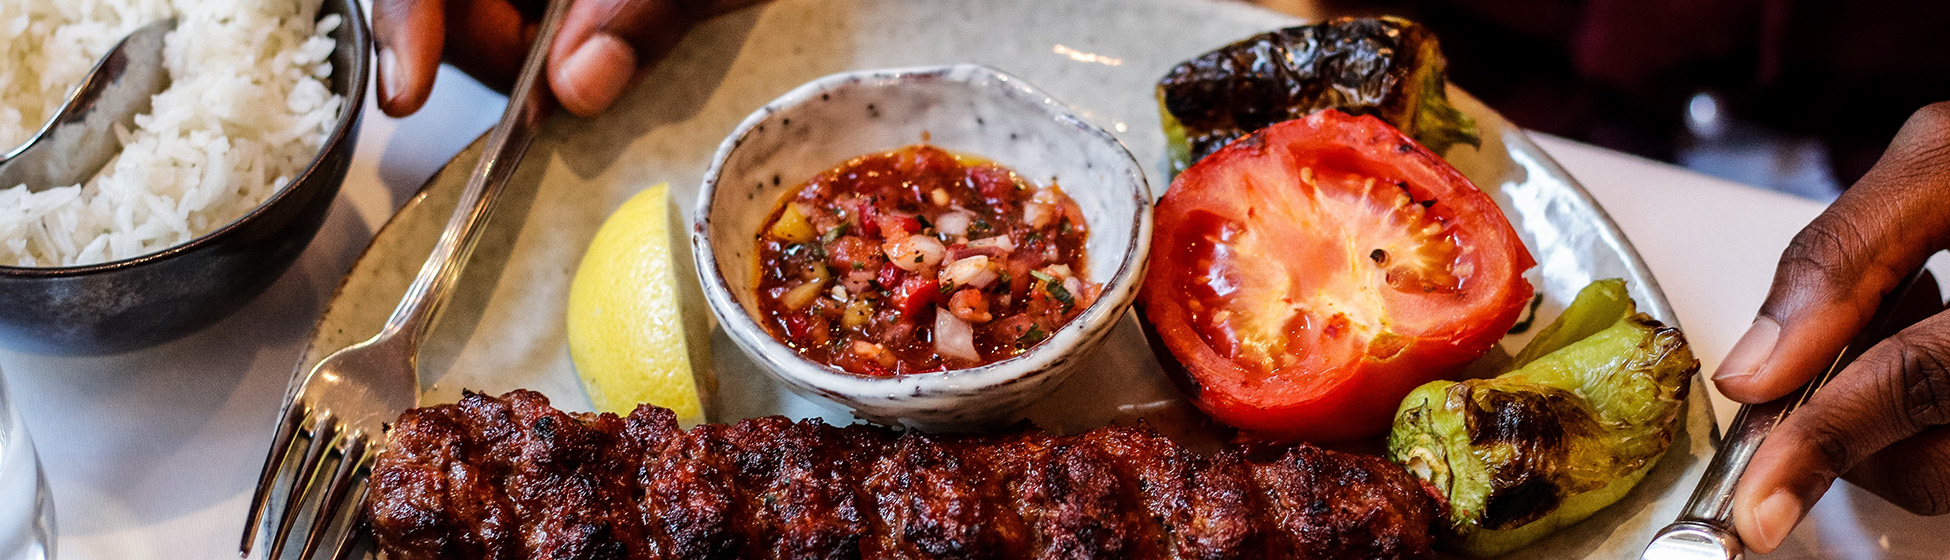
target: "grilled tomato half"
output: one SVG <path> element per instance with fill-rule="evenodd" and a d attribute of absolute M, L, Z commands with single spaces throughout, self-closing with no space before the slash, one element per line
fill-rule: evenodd
<path fill-rule="evenodd" d="M 1267 439 L 1333 441 L 1376 435 L 1386 429 L 1402 396 L 1425 382 L 1451 376 L 1493 347 L 1516 320 L 1534 292 L 1520 274 L 1535 263 L 1495 203 L 1447 163 L 1380 119 L 1328 110 L 1270 126 L 1231 143 L 1179 175 L 1157 206 L 1152 250 L 1140 302 L 1152 342 L 1176 359 L 1178 382 L 1200 408 L 1220 421 Z"/>

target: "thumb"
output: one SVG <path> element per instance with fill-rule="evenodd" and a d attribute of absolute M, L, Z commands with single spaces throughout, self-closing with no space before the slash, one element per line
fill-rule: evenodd
<path fill-rule="evenodd" d="M 417 111 L 425 102 L 430 94 L 446 39 L 444 30 L 445 4 L 444 0 L 376 0 L 372 5 L 372 26 L 377 54 L 379 96 L 376 103 L 388 116 L 401 117 Z"/>
<path fill-rule="evenodd" d="M 703 18 L 752 3 L 752 0 L 579 0 L 571 7 L 560 33 L 550 48 L 548 76 L 551 89 L 562 106 L 576 115 L 593 116 L 609 107 L 633 82 L 640 70 L 659 59 L 673 47 L 684 32 Z"/>
<path fill-rule="evenodd" d="M 1733 400 L 1750 403 L 1765 402 L 1789 393 L 1829 365 L 1838 351 L 1865 325 L 1884 295 L 1935 252 L 1950 245 L 1950 213 L 1943 212 L 1941 199 L 1950 192 L 1950 103 L 1940 103 L 1920 109 L 1903 127 L 1874 168 L 1795 237 L 1782 255 L 1771 290 L 1754 324 L 1726 356 L 1714 377 L 1719 390 Z"/>

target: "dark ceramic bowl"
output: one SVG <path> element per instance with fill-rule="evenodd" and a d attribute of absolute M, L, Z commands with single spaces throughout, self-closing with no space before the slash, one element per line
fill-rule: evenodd
<path fill-rule="evenodd" d="M 64 354 L 100 354 L 149 346 L 194 332 L 230 314 L 268 287 L 297 257 L 318 232 L 352 161 L 365 96 L 371 55 L 371 38 L 357 0 L 326 0 L 319 15 L 339 14 L 345 22 L 334 33 L 337 45 L 330 58 L 335 71 L 327 87 L 346 100 L 343 111 L 319 154 L 289 184 L 239 220 L 181 245 L 134 258 L 85 266 L 36 268 L 0 266 L 0 343 L 22 350 Z"/>

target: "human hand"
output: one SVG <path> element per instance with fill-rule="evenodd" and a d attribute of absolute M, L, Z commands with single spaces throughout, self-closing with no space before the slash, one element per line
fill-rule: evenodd
<path fill-rule="evenodd" d="M 548 0 L 374 0 L 373 27 L 378 49 L 379 107 L 390 116 L 401 117 L 417 111 L 428 99 L 443 52 L 448 62 L 493 87 L 503 89 L 515 79 Z M 547 78 L 551 92 L 562 107 L 577 115 L 593 116 L 610 106 L 643 70 L 663 56 L 692 25 L 703 19 L 759 0 L 576 0 L 548 52 Z"/>
<path fill-rule="evenodd" d="M 1786 395 L 1828 367 L 1830 361 L 1871 318 L 1884 296 L 1936 252 L 1950 247 L 1950 103 L 1937 103 L 1912 114 L 1875 167 L 1795 237 L 1781 258 L 1771 290 L 1755 322 L 1728 354 L 1713 378 L 1722 393 L 1736 401 L 1758 404 Z M 1875 344 L 1775 428 L 1756 453 L 1738 485 L 1733 507 L 1735 523 L 1746 547 L 1758 553 L 1772 552 L 1837 477 L 1846 479 L 1910 511 L 1926 515 L 1950 514 L 1950 313 L 1935 313 Z M 1931 311 L 1942 309 L 1941 299 L 1930 299 Z"/>

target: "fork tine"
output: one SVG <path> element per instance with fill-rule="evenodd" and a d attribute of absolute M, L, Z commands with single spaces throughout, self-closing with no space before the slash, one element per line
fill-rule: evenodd
<path fill-rule="evenodd" d="M 272 560 L 280 558 L 296 517 L 305 503 L 320 470 L 326 452 L 335 445 L 338 435 L 338 422 L 329 409 L 318 413 L 311 441 L 292 481 L 292 488 L 272 540 L 270 554 L 265 558 Z"/>
<path fill-rule="evenodd" d="M 305 560 L 312 558 L 327 531 L 337 520 L 356 472 L 363 467 L 368 459 L 364 434 L 354 430 L 342 443 L 339 464 L 325 490 L 319 509 L 305 538 L 299 558 Z M 348 533 L 353 528 L 347 526 Z"/>
<path fill-rule="evenodd" d="M 248 556 L 258 534 L 260 522 L 267 508 L 270 493 L 284 464 L 284 459 L 289 456 L 291 446 L 298 428 L 305 420 L 306 412 L 300 400 L 295 398 L 287 405 L 284 416 L 277 427 L 273 440 L 251 500 L 239 549 L 240 556 Z"/>
<path fill-rule="evenodd" d="M 357 530 L 359 525 L 362 521 L 361 514 L 356 510 L 348 517 L 346 530 L 342 532 L 332 557 L 335 560 L 348 560 L 356 547 L 353 545 L 363 537 L 365 532 Z M 358 504 L 363 503 L 369 490 L 369 479 L 365 477 L 355 477 L 354 489 L 350 495 L 351 503 Z M 370 469 L 370 458 L 361 465 L 361 469 Z"/>

